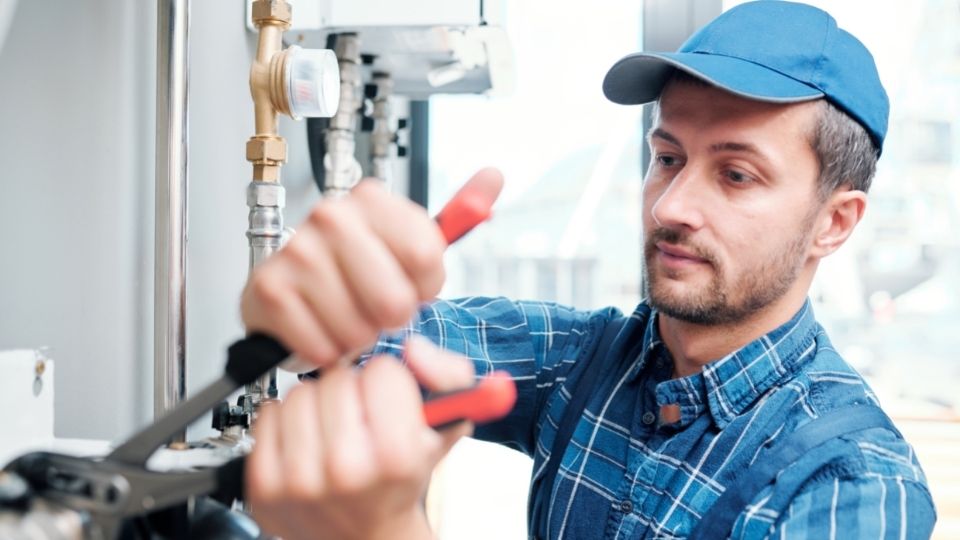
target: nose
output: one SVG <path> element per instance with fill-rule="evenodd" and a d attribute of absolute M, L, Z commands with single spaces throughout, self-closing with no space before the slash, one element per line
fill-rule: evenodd
<path fill-rule="evenodd" d="M 704 223 L 703 203 L 707 188 L 705 182 L 699 181 L 702 176 L 688 164 L 671 179 L 663 183 L 662 189 L 656 193 L 650 193 L 646 195 L 655 197 L 651 210 L 651 214 L 654 220 L 659 226 L 678 229 L 683 228 L 694 230 L 701 228 Z"/>

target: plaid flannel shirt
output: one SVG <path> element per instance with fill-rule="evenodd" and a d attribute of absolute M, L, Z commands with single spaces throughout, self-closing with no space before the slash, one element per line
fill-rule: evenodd
<path fill-rule="evenodd" d="M 509 371 L 518 386 L 518 404 L 506 419 L 477 428 L 475 437 L 512 447 L 534 458 L 530 504 L 548 503 L 548 531 L 531 531 L 531 535 L 570 539 L 685 538 L 712 504 L 756 458 L 760 450 L 776 443 L 778 438 L 830 410 L 858 403 L 876 403 L 876 397 L 858 373 L 842 360 L 813 316 L 809 300 L 790 321 L 737 351 L 706 365 L 699 374 L 671 380 L 672 360 L 658 335 L 656 312 L 641 302 L 610 349 L 615 361 L 607 365 L 566 450 L 551 494 L 536 491 L 573 386 L 567 377 L 575 363 L 593 352 L 607 322 L 621 314 L 614 308 L 586 312 L 548 303 L 477 297 L 453 301 L 438 301 L 424 308 L 411 329 L 472 360 L 480 377 L 496 369 Z M 735 524 L 730 538 L 929 538 L 936 514 L 923 473 L 910 446 L 887 429 L 870 429 L 832 441 L 808 454 L 788 468 L 744 509 Z M 661 405 L 679 404 L 680 421 L 673 423 L 660 422 Z M 382 339 L 372 353 L 397 353 L 399 338 Z"/>

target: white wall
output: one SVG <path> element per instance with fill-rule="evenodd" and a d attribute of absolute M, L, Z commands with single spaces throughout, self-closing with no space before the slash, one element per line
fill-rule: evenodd
<path fill-rule="evenodd" d="M 0 181 L 3 203 L 0 207 L 0 228 L 6 241 L 0 259 L 0 348 L 50 346 L 49 356 L 57 361 L 57 432 L 71 436 L 110 437 L 127 430 L 143 412 L 143 405 L 133 397 L 142 392 L 137 369 L 143 355 L 139 347 L 144 321 L 139 307 L 141 288 L 151 278 L 143 257 L 146 221 L 133 219 L 145 210 L 144 189 L 151 181 L 143 160 L 148 143 L 143 121 L 153 107 L 147 100 L 143 44 L 152 39 L 152 23 L 134 14 L 132 3 L 87 0 L 82 2 L 20 1 L 0 59 Z"/>
<path fill-rule="evenodd" d="M 0 57 L 0 194 L 0 226 L 5 244 L 0 251 L 0 349 L 50 346 L 49 356 L 57 361 L 57 436 L 117 439 L 152 417 L 152 344 L 155 48 L 156 2 L 127 2 L 120 0 L 32 0 L 20 2 Z M 225 347 L 242 333 L 237 313 L 238 297 L 247 273 L 246 212 L 244 192 L 251 170 L 244 158 L 244 142 L 254 132 L 247 77 L 256 37 L 244 27 L 244 4 L 235 0 L 194 0 L 191 15 L 190 156 L 187 331 L 188 387 L 193 390 L 214 377 L 223 365 Z M 289 137 L 291 161 L 283 173 L 288 192 L 288 222 L 297 223 L 317 196 L 310 177 L 303 123 L 283 122 L 281 131 Z"/>

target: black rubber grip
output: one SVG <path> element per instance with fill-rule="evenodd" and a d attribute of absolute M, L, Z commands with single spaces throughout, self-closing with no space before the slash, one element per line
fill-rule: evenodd
<path fill-rule="evenodd" d="M 250 383 L 284 361 L 291 353 L 274 338 L 261 334 L 253 334 L 229 346 L 226 373 L 230 379 L 239 386 Z"/>

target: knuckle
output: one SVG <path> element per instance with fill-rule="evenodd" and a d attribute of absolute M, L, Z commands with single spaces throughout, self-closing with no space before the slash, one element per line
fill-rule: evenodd
<path fill-rule="evenodd" d="M 252 503 L 259 506 L 268 505 L 279 498 L 279 491 L 276 484 L 265 469 L 260 463 L 262 460 L 257 452 L 253 452 L 250 456 L 250 461 L 244 474 L 246 493 Z"/>
<path fill-rule="evenodd" d="M 300 348 L 293 348 L 295 353 L 318 368 L 323 369 L 327 368 L 334 364 L 340 357 L 340 350 L 325 342 L 313 340 L 313 341 L 304 342 Z"/>
<path fill-rule="evenodd" d="M 367 384 L 385 382 L 389 382 L 389 386 L 398 391 L 414 391 L 418 388 L 412 373 L 398 361 L 395 357 L 388 355 L 381 355 L 373 358 L 367 362 L 367 366 L 361 372 L 360 376 L 367 379 Z"/>
<path fill-rule="evenodd" d="M 361 384 L 368 384 L 372 380 L 381 377 L 381 372 L 390 369 L 394 361 L 385 355 L 377 355 L 369 359 L 365 364 L 364 369 L 359 372 L 359 379 Z"/>
<path fill-rule="evenodd" d="M 313 225 L 325 235 L 340 235 L 349 225 L 348 221 L 351 219 L 351 212 L 349 206 L 349 202 L 344 200 L 327 203 L 322 203 L 317 205 L 310 213 L 308 220 Z"/>
<path fill-rule="evenodd" d="M 294 504 L 303 505 L 310 505 L 317 502 L 322 499 L 323 494 L 317 482 L 313 481 L 305 475 L 301 474 L 290 474 L 286 479 L 285 499 Z"/>
<path fill-rule="evenodd" d="M 423 280 L 421 294 L 423 295 L 422 300 L 431 300 L 438 295 L 446 279 L 446 273 L 442 264 L 437 268 Z"/>
<path fill-rule="evenodd" d="M 376 299 L 376 311 L 380 323 L 389 327 L 398 326 L 407 323 L 413 314 L 417 306 L 417 298 L 412 288 L 407 283 L 407 286 L 396 287 L 386 291 Z"/>
<path fill-rule="evenodd" d="M 342 445 L 338 445 L 328 449 L 329 454 L 326 463 L 326 475 L 328 483 L 332 492 L 341 494 L 357 492 L 362 488 L 361 482 L 362 471 L 358 470 L 358 465 L 355 456 L 356 449 L 347 448 Z"/>
<path fill-rule="evenodd" d="M 286 395 L 285 402 L 280 406 L 292 410 L 311 407 L 314 401 L 313 394 L 316 384 L 307 382 L 295 387 Z"/>
<path fill-rule="evenodd" d="M 348 329 L 340 334 L 345 349 L 350 350 L 354 350 L 360 347 L 364 347 L 373 344 L 376 340 L 379 334 L 373 327 L 363 322 L 358 322 L 349 326 Z"/>
<path fill-rule="evenodd" d="M 381 478 L 385 481 L 393 483 L 407 483 L 418 479 L 420 467 L 416 459 L 415 455 L 406 448 L 393 448 L 380 453 L 381 473 Z M 397 445 L 405 447 L 407 445 Z"/>
<path fill-rule="evenodd" d="M 442 262 L 443 250 L 437 243 L 427 239 L 420 239 L 411 243 L 406 257 L 410 271 L 414 274 L 424 274 L 433 273 L 437 267 L 442 267 Z"/>
<path fill-rule="evenodd" d="M 310 266 L 314 258 L 315 247 L 308 245 L 307 241 L 301 236 L 293 238 L 284 248 L 282 252 L 293 263 L 298 266 Z"/>
<path fill-rule="evenodd" d="M 256 301 L 266 308 L 275 308 L 283 304 L 284 295 L 282 282 L 276 278 L 268 268 L 262 268 L 250 279 L 250 290 Z"/>
<path fill-rule="evenodd" d="M 336 226 L 337 215 L 336 204 L 322 202 L 313 207 L 308 217 L 308 222 L 320 230 L 324 231 Z"/>
<path fill-rule="evenodd" d="M 373 177 L 364 177 L 351 191 L 351 196 L 362 198 L 378 193 L 378 191 L 382 190 L 381 183 L 379 180 Z"/>
<path fill-rule="evenodd" d="M 271 494 L 268 490 L 264 480 L 264 475 L 254 463 L 256 454 L 252 453 L 249 459 L 250 462 L 244 475 L 245 483 L 245 492 L 251 501 L 262 504 L 269 500 Z"/>
<path fill-rule="evenodd" d="M 246 500 L 250 505 L 254 519 L 266 530 L 277 530 L 278 528 L 275 519 L 279 509 L 279 505 L 277 500 L 264 498 L 254 493 L 247 495 L 245 494 Z"/>

